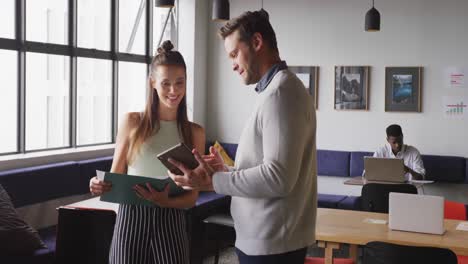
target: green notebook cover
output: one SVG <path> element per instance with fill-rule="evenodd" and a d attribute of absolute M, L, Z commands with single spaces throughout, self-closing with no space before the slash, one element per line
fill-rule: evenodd
<path fill-rule="evenodd" d="M 176 185 L 171 178 L 162 179 L 158 179 L 140 176 L 105 172 L 104 180 L 112 183 L 112 187 L 111 191 L 104 193 L 100 198 L 101 201 L 123 204 L 155 206 L 155 204 L 148 201 L 137 196 L 133 186 L 139 184 L 143 186 L 149 182 L 156 191 L 163 191 L 166 185 L 170 184 L 169 195 L 170 197 L 177 196 L 187 191 Z"/>

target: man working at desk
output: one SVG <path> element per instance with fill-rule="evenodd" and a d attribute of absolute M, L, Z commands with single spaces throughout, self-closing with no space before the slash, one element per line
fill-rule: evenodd
<path fill-rule="evenodd" d="M 400 126 L 396 124 L 392 124 L 386 128 L 387 140 L 387 144 L 376 151 L 373 156 L 381 158 L 396 158 L 403 159 L 405 167 L 405 176 L 407 180 L 423 180 L 425 175 L 425 169 L 419 151 L 415 147 L 403 144 L 403 135 L 402 130 Z"/>

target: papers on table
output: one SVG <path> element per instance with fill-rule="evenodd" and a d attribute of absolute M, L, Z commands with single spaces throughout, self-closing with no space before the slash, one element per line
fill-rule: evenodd
<path fill-rule="evenodd" d="M 374 224 L 387 224 L 387 221 L 382 219 L 374 219 L 370 218 L 366 218 L 362 221 L 365 223 Z"/>
<path fill-rule="evenodd" d="M 468 231 L 468 222 L 461 222 L 457 225 L 456 230 L 464 231 Z"/>

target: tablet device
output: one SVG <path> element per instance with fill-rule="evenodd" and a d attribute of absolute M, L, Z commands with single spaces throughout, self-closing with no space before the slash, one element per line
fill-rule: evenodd
<path fill-rule="evenodd" d="M 180 143 L 176 145 L 157 155 L 157 157 L 162 163 L 166 167 L 173 173 L 179 175 L 183 174 L 178 168 L 168 161 L 169 157 L 184 164 L 187 168 L 191 169 L 195 169 L 199 164 L 193 155 L 191 150 L 188 146 L 183 143 Z"/>

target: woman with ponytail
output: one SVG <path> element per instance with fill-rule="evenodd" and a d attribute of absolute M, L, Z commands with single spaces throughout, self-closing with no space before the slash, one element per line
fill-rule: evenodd
<path fill-rule="evenodd" d="M 167 170 L 156 157 L 157 154 L 178 143 L 182 142 L 203 154 L 205 143 L 205 133 L 203 127 L 188 121 L 186 99 L 186 66 L 182 55 L 173 49 L 171 41 L 166 41 L 157 49 L 157 54 L 152 61 L 150 74 L 148 78 L 148 97 L 144 111 L 127 113 L 117 135 L 114 157 L 111 171 L 117 173 L 154 177 L 167 177 Z M 154 203 L 154 207 L 120 204 L 109 257 L 111 264 L 142 263 L 189 264 L 188 238 L 184 209 L 194 206 L 198 195 L 197 191 L 189 191 L 175 197 L 168 197 L 168 188 L 161 192 L 152 189 L 150 185 L 143 186 L 135 186 L 135 190 L 140 197 Z M 111 189 L 111 185 L 94 177 L 90 182 L 90 190 L 92 194 L 99 195 Z"/>

